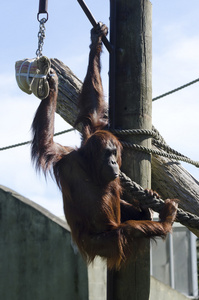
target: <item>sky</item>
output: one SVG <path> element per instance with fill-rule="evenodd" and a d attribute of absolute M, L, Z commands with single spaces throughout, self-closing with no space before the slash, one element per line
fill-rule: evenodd
<path fill-rule="evenodd" d="M 40 102 L 34 95 L 29 95 L 21 91 L 17 85 L 15 78 L 15 62 L 25 58 L 35 58 L 38 45 L 37 35 L 39 28 L 37 17 L 39 1 L 14 0 L 0 2 L 1 17 L 0 21 L 1 35 L 0 58 L 0 101 L 1 105 L 0 116 L 0 148 L 31 140 L 31 124 L 36 110 Z M 153 16 L 153 97 L 155 97 L 189 82 L 199 78 L 199 24 L 198 20 L 199 0 L 188 1 L 182 0 L 152 0 Z M 90 40 L 90 23 L 76 0 L 48 0 L 49 19 L 46 25 L 46 36 L 43 49 L 43 55 L 52 58 L 57 58 L 64 62 L 82 81 L 86 73 Z M 169 96 L 153 102 L 153 123 L 170 146 L 180 152 L 194 160 L 199 160 L 199 141 L 198 137 L 199 121 L 199 83 L 198 83 Z M 35 172 L 30 157 L 30 145 L 8 149 L 0 152 L 0 184 L 10 188 L 31 200 L 39 204 L 58 216 L 63 216 L 62 199 L 61 193 L 52 178 L 45 179 L 43 175 Z M 96 20 L 104 22 L 109 26 L 109 0 L 85 0 Z M 75 131 L 55 138 L 56 141 L 64 145 L 79 146 L 79 135 Z M 106 98 L 108 95 L 108 54 L 105 48 L 102 57 L 102 77 Z M 55 126 L 55 133 L 69 128 L 66 122 L 56 115 Z M 182 162 L 183 167 L 187 170 L 199 181 L 199 168 Z"/>

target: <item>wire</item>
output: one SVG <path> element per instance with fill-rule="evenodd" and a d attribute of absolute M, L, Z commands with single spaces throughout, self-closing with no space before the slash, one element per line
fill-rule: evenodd
<path fill-rule="evenodd" d="M 169 95 L 176 92 L 189 86 L 198 82 L 199 80 L 199 78 L 195 80 L 188 83 L 177 88 L 166 93 L 152 99 L 152 101 L 155 101 L 159 99 Z"/>
<path fill-rule="evenodd" d="M 31 141 L 28 141 L 24 142 L 8 146 L 0 148 L 0 151 L 7 150 L 12 148 L 16 148 L 17 147 L 26 145 L 31 143 Z M 72 129 L 65 130 L 54 134 L 54 136 L 56 136 L 70 132 L 75 130 L 74 128 L 70 128 Z"/>

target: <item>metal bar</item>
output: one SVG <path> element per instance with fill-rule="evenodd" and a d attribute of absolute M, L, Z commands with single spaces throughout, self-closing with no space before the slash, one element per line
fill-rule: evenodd
<path fill-rule="evenodd" d="M 40 23 L 41 20 L 40 19 L 40 14 L 46 14 L 45 22 L 48 20 L 48 0 L 40 0 L 39 5 L 39 10 L 37 15 L 37 19 Z"/>
<path fill-rule="evenodd" d="M 38 13 L 40 14 L 41 13 L 48 13 L 48 0 L 40 0 L 39 5 L 39 9 Z"/>
<path fill-rule="evenodd" d="M 80 5 L 88 18 L 94 28 L 95 26 L 96 28 L 97 22 L 87 6 L 83 0 L 77 0 Z M 102 39 L 102 41 L 109 52 L 110 54 L 112 51 L 112 46 L 106 37 L 107 36 L 103 36 Z"/>
<path fill-rule="evenodd" d="M 198 293 L 198 288 L 197 277 L 194 275 L 197 274 L 197 264 L 196 260 L 197 256 L 196 249 L 196 241 L 197 237 L 191 232 L 188 232 L 189 236 L 190 246 L 190 252 L 191 268 L 191 272 L 189 271 L 191 274 L 189 274 L 191 279 L 191 291 L 193 296 L 196 297 L 197 297 Z M 191 277 L 192 275 L 192 279 Z"/>
<path fill-rule="evenodd" d="M 173 235 L 169 234 L 169 251 L 170 267 L 170 285 L 174 290 L 175 288 L 175 278 L 174 273 L 175 275 L 174 271 L 175 272 L 174 262 L 173 241 Z"/>

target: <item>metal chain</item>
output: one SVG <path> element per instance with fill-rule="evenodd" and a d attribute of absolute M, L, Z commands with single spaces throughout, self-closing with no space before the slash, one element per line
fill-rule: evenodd
<path fill-rule="evenodd" d="M 46 18 L 42 18 L 39 22 L 40 23 L 38 35 L 38 48 L 36 52 L 37 57 L 41 57 L 42 56 L 43 44 L 44 46 L 45 33 L 46 27 L 45 29 L 45 24 L 47 20 Z"/>

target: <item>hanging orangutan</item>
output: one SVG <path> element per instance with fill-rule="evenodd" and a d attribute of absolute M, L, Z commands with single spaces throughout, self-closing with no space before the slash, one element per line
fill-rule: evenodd
<path fill-rule="evenodd" d="M 79 99 L 79 113 L 76 123 L 82 123 L 83 130 L 81 147 L 76 149 L 58 144 L 53 141 L 54 127 L 54 116 L 57 102 L 58 86 L 58 77 L 52 69 L 48 79 L 50 90 L 49 96 L 41 101 L 32 124 L 33 137 L 32 146 L 32 158 L 38 169 L 42 169 L 45 174 L 52 168 L 58 185 L 62 191 L 65 217 L 71 229 L 73 239 L 83 256 L 90 262 L 98 255 L 107 260 L 108 269 L 114 268 L 119 269 L 133 254 L 134 244 L 142 238 L 153 238 L 157 236 L 164 237 L 170 231 L 176 216 L 177 204 L 175 200 L 166 200 L 165 205 L 160 214 L 160 221 L 156 222 L 149 220 L 149 214 L 143 210 L 121 199 L 122 191 L 119 176 L 121 161 L 122 146 L 118 139 L 111 133 L 105 130 L 108 122 L 106 115 L 107 108 L 103 96 L 103 91 L 100 73 L 100 57 L 102 50 L 102 36 L 107 34 L 107 27 L 99 23 L 97 27 L 91 30 L 91 42 L 88 68 Z M 153 191 L 145 191 L 153 196 Z"/>

